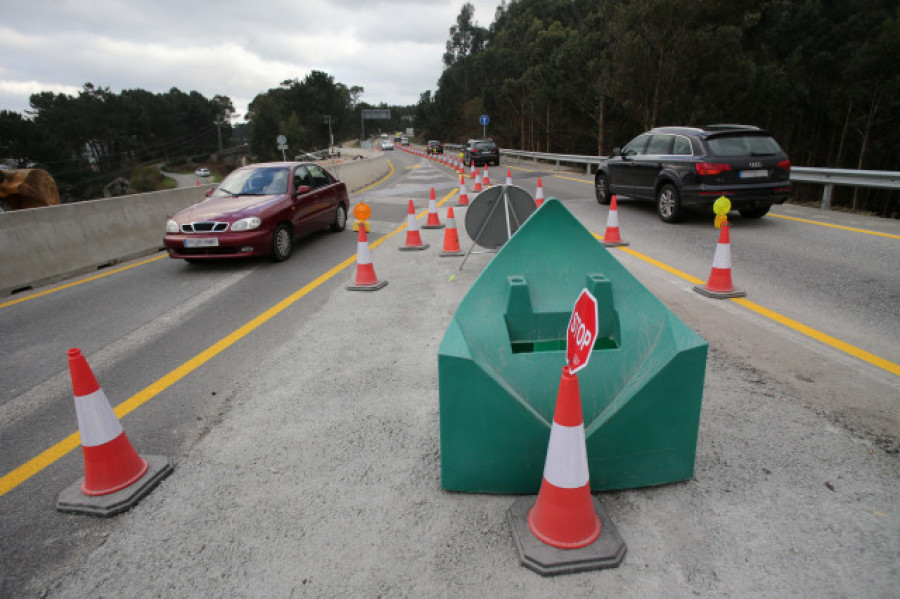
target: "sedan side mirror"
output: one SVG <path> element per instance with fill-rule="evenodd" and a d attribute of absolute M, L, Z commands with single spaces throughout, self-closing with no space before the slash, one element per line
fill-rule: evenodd
<path fill-rule="evenodd" d="M 613 148 L 613 155 L 616 156 L 622 156 L 622 149 L 618 146 Z"/>
<path fill-rule="evenodd" d="M 300 196 L 310 192 L 311 188 L 310 186 L 306 185 L 302 185 L 298 186 L 295 192 L 295 197 L 299 197 Z"/>
<path fill-rule="evenodd" d="M 208 198 L 211 196 L 214 190 L 212 189 L 210 189 L 205 192 L 205 197 Z"/>

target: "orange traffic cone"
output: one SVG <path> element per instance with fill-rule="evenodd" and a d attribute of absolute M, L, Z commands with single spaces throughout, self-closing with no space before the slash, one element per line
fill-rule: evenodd
<path fill-rule="evenodd" d="M 426 222 L 422 227 L 424 229 L 436 229 L 443 228 L 446 226 L 441 223 L 438 215 L 436 201 L 434 188 L 430 188 L 429 211 Z"/>
<path fill-rule="evenodd" d="M 457 206 L 468 206 L 469 202 L 467 192 L 465 185 L 464 176 L 460 175 L 459 200 L 458 200 Z"/>
<path fill-rule="evenodd" d="M 366 226 L 359 226 L 357 254 L 357 265 L 356 276 L 354 284 L 346 287 L 348 290 L 371 291 L 380 289 L 387 285 L 387 280 L 378 280 L 374 268 L 372 256 L 367 237 Z"/>
<path fill-rule="evenodd" d="M 199 186 L 200 185 L 199 180 L 195 180 L 195 186 Z"/>
<path fill-rule="evenodd" d="M 705 286 L 695 286 L 694 290 L 708 297 L 722 299 L 746 296 L 746 292 L 735 288 L 732 281 L 731 268 L 730 236 L 729 225 L 727 221 L 722 224 L 719 241 L 714 256 L 713 264 L 708 282 Z"/>
<path fill-rule="evenodd" d="M 508 186 L 512 185 L 511 171 L 508 169 L 506 177 L 506 181 L 505 184 Z"/>
<path fill-rule="evenodd" d="M 84 477 L 62 492 L 57 503 L 57 510 L 107 516 L 129 509 L 173 470 L 167 458 L 155 456 L 142 457 L 136 452 L 80 349 L 73 348 L 68 351 L 68 361 L 84 462 Z"/>
<path fill-rule="evenodd" d="M 475 184 L 473 190 L 474 193 L 479 193 L 483 191 L 482 184 L 480 169 L 476 169 Z"/>
<path fill-rule="evenodd" d="M 473 178 L 475 177 L 476 169 L 476 167 L 474 162 L 474 160 L 470 166 L 470 177 Z"/>
<path fill-rule="evenodd" d="M 508 511 L 508 518 L 522 565 L 544 576 L 616 567 L 622 563 L 627 549 L 614 524 L 597 498 L 591 495 L 583 416 L 577 375 L 571 374 L 566 365 L 562 371 L 540 490 L 537 498 L 526 496 L 515 501 Z"/>
<path fill-rule="evenodd" d="M 538 177 L 537 182 L 537 186 L 535 200 L 536 207 L 540 207 L 544 201 L 544 195 L 542 186 L 542 182 L 540 177 Z"/>
<path fill-rule="evenodd" d="M 627 246 L 629 244 L 621 239 L 617 213 L 617 202 L 616 195 L 612 195 L 608 217 L 607 225 L 602 244 L 606 247 Z"/>
<path fill-rule="evenodd" d="M 408 206 L 406 245 L 399 248 L 401 251 L 424 250 L 428 248 L 430 244 L 424 244 L 422 241 L 416 217 L 414 203 L 410 198 Z"/>
<path fill-rule="evenodd" d="M 528 514 L 528 525 L 533 534 L 543 542 L 556 548 L 575 549 L 589 545 L 597 539 L 601 531 L 601 523 L 595 511 L 591 497 L 584 428 L 578 378 L 569 372 L 565 365 L 561 377 L 542 482 L 537 501 Z"/>
<path fill-rule="evenodd" d="M 448 207 L 446 219 L 446 227 L 443 248 L 439 255 L 443 257 L 452 256 L 460 256 L 464 255 L 460 247 L 457 228 L 456 227 L 453 207 Z"/>
<path fill-rule="evenodd" d="M 488 167 L 486 164 L 484 168 L 483 183 L 484 187 L 487 188 L 490 186 L 490 179 L 489 174 Z"/>

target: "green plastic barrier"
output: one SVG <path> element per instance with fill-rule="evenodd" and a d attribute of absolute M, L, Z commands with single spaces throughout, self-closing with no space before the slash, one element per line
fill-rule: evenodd
<path fill-rule="evenodd" d="M 523 225 L 483 271 L 461 303 L 442 340 L 438 356 L 442 487 L 453 491 L 536 494 L 540 487 L 561 372 L 565 359 L 565 333 L 575 300 L 585 287 L 598 299 L 598 336 L 588 365 L 578 372 L 584 417 L 591 486 L 595 490 L 625 489 L 686 480 L 693 475 L 708 343 L 684 324 L 631 275 L 558 200 L 549 199 Z"/>

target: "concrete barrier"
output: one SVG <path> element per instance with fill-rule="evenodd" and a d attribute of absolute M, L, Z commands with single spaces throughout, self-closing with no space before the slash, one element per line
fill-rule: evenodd
<path fill-rule="evenodd" d="M 203 185 L 39 208 L 6 212 L 0 212 L 0 297 L 8 296 L 15 291 L 46 284 L 132 258 L 157 252 L 161 249 L 166 217 L 203 199 L 212 185 Z M 347 185 L 349 192 L 354 192 L 384 177 L 391 169 L 385 157 L 380 155 L 370 159 L 349 161 L 329 166 L 328 170 Z"/>

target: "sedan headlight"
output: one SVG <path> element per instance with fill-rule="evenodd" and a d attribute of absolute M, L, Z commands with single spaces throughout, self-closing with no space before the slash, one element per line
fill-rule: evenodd
<path fill-rule="evenodd" d="M 174 219 L 169 219 L 166 224 L 166 233 L 179 233 L 180 229 L 178 224 Z"/>
<path fill-rule="evenodd" d="M 253 216 L 253 217 L 244 218 L 234 222 L 231 227 L 231 230 L 236 232 L 252 230 L 258 228 L 261 224 L 261 218 Z"/>

